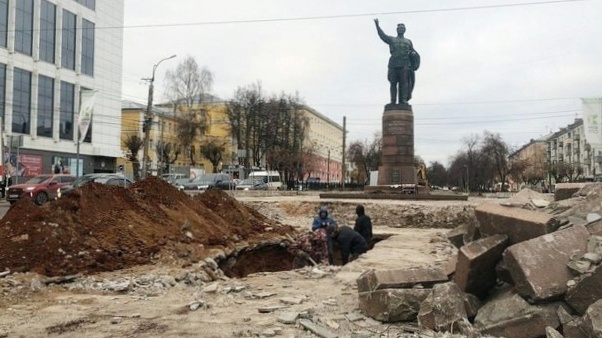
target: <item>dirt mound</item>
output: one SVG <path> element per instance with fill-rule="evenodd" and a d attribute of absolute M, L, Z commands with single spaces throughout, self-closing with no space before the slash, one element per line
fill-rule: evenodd
<path fill-rule="evenodd" d="M 208 248 L 216 246 L 229 247 L 242 240 L 251 241 L 266 238 L 291 231 L 289 227 L 280 226 L 219 190 L 210 190 L 196 197 L 192 198 L 158 178 L 151 177 L 127 188 L 91 183 L 66 195 L 60 199 L 39 207 L 27 200 L 20 201 L 11 207 L 0 223 L 0 269 L 8 268 L 14 271 L 32 271 L 51 276 L 114 270 L 151 262 L 153 255 L 159 252 L 164 256 L 173 256 L 181 259 L 196 260 L 202 258 Z"/>

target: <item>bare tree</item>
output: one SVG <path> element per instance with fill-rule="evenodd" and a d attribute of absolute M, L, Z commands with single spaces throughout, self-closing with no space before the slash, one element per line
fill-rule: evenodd
<path fill-rule="evenodd" d="M 219 164 L 222 160 L 226 152 L 226 142 L 221 142 L 215 139 L 211 139 L 206 143 L 201 146 L 200 151 L 203 157 L 207 158 L 212 164 L 213 168 L 213 173 L 217 173 Z"/>
<path fill-rule="evenodd" d="M 201 68 L 193 57 L 189 56 L 180 63 L 178 65 L 175 70 L 168 70 L 165 78 L 166 88 L 165 92 L 171 103 L 176 114 L 181 118 L 177 130 L 178 138 L 180 147 L 187 150 L 190 161 L 193 166 L 196 164 L 195 152 L 193 150 L 193 146 L 206 131 L 208 127 L 207 117 L 204 113 L 203 107 L 206 97 L 211 90 L 213 82 L 213 74 L 205 67 Z"/>
<path fill-rule="evenodd" d="M 157 153 L 159 163 L 163 164 L 164 172 L 169 172 L 169 166 L 174 163 L 177 159 L 180 153 L 180 148 L 176 145 L 172 143 L 168 143 L 163 141 L 158 141 L 156 148 L 156 155 Z"/>
<path fill-rule="evenodd" d="M 347 150 L 347 155 L 350 161 L 355 164 L 358 169 L 358 183 L 367 183 L 370 176 L 370 171 L 377 170 L 380 164 L 382 144 L 382 138 L 380 134 L 375 134 L 373 139 L 369 142 L 368 140 L 351 142 Z"/>
<path fill-rule="evenodd" d="M 140 163 L 138 158 L 138 154 L 142 147 L 144 143 L 143 139 L 136 133 L 130 133 L 124 138 L 123 145 L 128 151 L 127 159 L 132 162 L 134 179 L 136 181 L 140 181 Z"/>
<path fill-rule="evenodd" d="M 509 168 L 508 157 L 510 153 L 509 145 L 502 139 L 499 133 L 493 133 L 485 131 L 484 143 L 483 145 L 482 152 L 491 159 L 499 180 L 502 184 L 502 191 L 504 191 L 504 187 L 509 173 Z"/>

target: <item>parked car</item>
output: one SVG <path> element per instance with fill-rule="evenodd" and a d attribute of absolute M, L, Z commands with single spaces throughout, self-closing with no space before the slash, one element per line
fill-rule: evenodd
<path fill-rule="evenodd" d="M 236 185 L 236 190 L 268 190 L 268 186 L 266 182 L 265 183 L 263 179 L 259 178 L 256 178 L 250 177 L 240 182 Z"/>
<path fill-rule="evenodd" d="M 176 181 L 183 179 L 189 179 L 187 175 L 183 174 L 175 173 L 171 173 L 169 174 L 165 174 L 161 175 L 161 178 L 169 183 L 173 185 Z"/>
<path fill-rule="evenodd" d="M 205 190 L 209 188 L 217 188 L 225 190 L 234 189 L 236 185 L 232 178 L 229 174 L 219 173 L 221 174 L 208 174 L 202 175 L 181 184 L 177 185 L 177 188 L 181 190 Z"/>
<path fill-rule="evenodd" d="M 88 174 L 81 176 L 75 180 L 70 184 L 64 186 L 59 189 L 57 193 L 57 199 L 75 189 L 83 186 L 88 183 L 93 182 L 108 185 L 120 186 L 126 188 L 130 186 L 133 183 L 123 175 L 116 173 L 95 173 L 91 174 Z"/>
<path fill-rule="evenodd" d="M 14 204 L 19 198 L 32 198 L 37 205 L 42 205 L 51 199 L 55 199 L 58 190 L 62 187 L 74 181 L 77 178 L 71 175 L 59 174 L 53 175 L 41 175 L 34 177 L 22 184 L 13 185 L 8 188 L 6 194 L 6 199 L 10 204 Z"/>

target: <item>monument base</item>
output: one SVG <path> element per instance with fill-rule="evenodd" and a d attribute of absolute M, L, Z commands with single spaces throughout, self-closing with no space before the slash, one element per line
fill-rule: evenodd
<path fill-rule="evenodd" d="M 377 185 L 381 186 L 411 184 L 415 186 L 417 182 L 416 171 L 414 165 L 414 120 L 412 111 L 404 109 L 386 109 L 383 114 L 382 121 L 382 147 L 381 164 L 379 167 Z M 388 105 L 388 108 L 398 108 L 403 105 Z"/>

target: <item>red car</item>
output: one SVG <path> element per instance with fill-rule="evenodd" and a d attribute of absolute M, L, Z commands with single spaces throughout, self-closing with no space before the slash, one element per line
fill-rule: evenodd
<path fill-rule="evenodd" d="M 77 178 L 71 175 L 57 174 L 55 175 L 40 175 L 33 178 L 22 184 L 13 185 L 8 188 L 6 194 L 6 199 L 10 204 L 14 204 L 19 198 L 32 198 L 37 205 L 42 205 L 51 199 L 55 199 L 59 188 L 68 184 L 74 181 Z"/>

